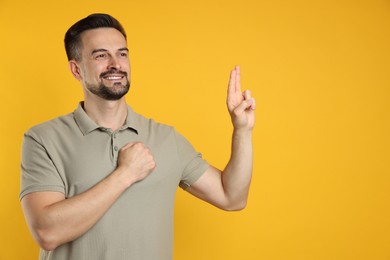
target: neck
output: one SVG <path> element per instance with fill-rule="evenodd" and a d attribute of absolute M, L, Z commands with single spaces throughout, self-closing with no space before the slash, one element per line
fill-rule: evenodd
<path fill-rule="evenodd" d="M 93 100 L 85 99 L 83 108 L 87 114 L 94 122 L 100 126 L 111 129 L 115 131 L 121 127 L 124 123 L 126 119 L 127 115 L 127 106 L 124 97 L 119 100 L 115 101 L 109 101 L 101 99 L 96 100 L 96 99 Z"/>

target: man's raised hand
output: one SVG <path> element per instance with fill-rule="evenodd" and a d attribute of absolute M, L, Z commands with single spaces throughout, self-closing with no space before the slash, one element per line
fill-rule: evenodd
<path fill-rule="evenodd" d="M 240 67 L 236 66 L 231 72 L 228 86 L 227 105 L 232 121 L 233 125 L 236 130 L 243 129 L 249 130 L 253 129 L 255 120 L 255 116 L 254 111 L 256 106 L 255 99 L 251 97 L 251 94 L 249 90 L 242 92 L 241 88 L 240 71 Z"/>

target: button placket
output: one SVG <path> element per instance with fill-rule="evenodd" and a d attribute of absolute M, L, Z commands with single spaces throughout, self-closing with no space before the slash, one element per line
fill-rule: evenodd
<path fill-rule="evenodd" d="M 113 153 L 114 157 L 114 161 L 116 161 L 118 157 L 119 145 L 118 147 L 117 138 L 117 133 L 115 132 L 111 134 L 112 144 Z"/>

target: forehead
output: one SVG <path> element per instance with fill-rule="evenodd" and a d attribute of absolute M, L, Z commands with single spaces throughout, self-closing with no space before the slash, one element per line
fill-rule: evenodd
<path fill-rule="evenodd" d="M 109 50 L 116 50 L 127 46 L 126 40 L 122 34 L 117 30 L 113 28 L 96 28 L 98 29 L 93 29 L 85 31 L 80 36 L 83 49 L 88 51 L 90 50 L 103 48 Z"/>

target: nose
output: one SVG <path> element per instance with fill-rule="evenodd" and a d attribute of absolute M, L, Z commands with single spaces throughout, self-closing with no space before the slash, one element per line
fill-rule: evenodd
<path fill-rule="evenodd" d="M 110 61 L 109 59 L 108 69 L 115 69 L 119 70 L 121 67 L 119 60 L 114 56 L 111 56 Z"/>

